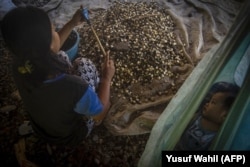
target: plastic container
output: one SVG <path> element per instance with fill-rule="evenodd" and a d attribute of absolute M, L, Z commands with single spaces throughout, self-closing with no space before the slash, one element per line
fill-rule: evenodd
<path fill-rule="evenodd" d="M 66 40 L 61 49 L 62 50 L 66 52 L 68 56 L 71 61 L 75 59 L 77 55 L 79 43 L 80 39 L 79 34 L 76 30 L 72 30 L 71 34 L 69 36 Z"/>

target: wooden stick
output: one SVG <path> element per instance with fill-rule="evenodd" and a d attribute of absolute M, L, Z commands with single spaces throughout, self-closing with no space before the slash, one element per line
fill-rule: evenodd
<path fill-rule="evenodd" d="M 99 38 L 96 33 L 92 25 L 90 25 L 91 29 L 94 34 L 99 46 L 101 49 L 104 55 L 105 57 L 106 55 L 106 53 L 99 39 Z"/>

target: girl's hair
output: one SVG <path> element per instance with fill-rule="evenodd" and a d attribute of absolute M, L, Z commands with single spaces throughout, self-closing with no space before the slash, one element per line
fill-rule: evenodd
<path fill-rule="evenodd" d="M 52 39 L 52 28 L 50 20 L 46 12 L 41 9 L 35 7 L 29 6 L 25 7 L 18 7 L 13 9 L 6 14 L 3 19 L 1 23 L 1 29 L 3 37 L 7 46 L 13 54 L 14 66 L 13 64 L 14 73 L 18 72 L 17 73 L 22 80 L 28 82 L 33 85 L 40 85 L 46 78 L 50 74 L 54 74 L 60 72 L 66 72 L 68 66 L 55 55 L 55 53 L 52 53 L 50 48 Z M 17 71 L 21 69 L 27 65 L 31 66 L 27 72 Z"/>

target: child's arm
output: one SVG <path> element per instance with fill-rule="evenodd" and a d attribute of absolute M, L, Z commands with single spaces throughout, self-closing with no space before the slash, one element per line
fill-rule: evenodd
<path fill-rule="evenodd" d="M 113 60 L 110 60 L 109 57 L 109 52 L 107 52 L 106 57 L 106 59 L 104 65 L 102 76 L 98 90 L 98 95 L 104 107 L 102 112 L 99 114 L 93 117 L 93 119 L 97 122 L 102 121 L 105 117 L 109 109 L 110 105 L 110 87 L 111 81 L 113 77 L 115 72 L 115 68 Z"/>
<path fill-rule="evenodd" d="M 81 25 L 79 24 L 83 23 L 82 15 L 81 13 L 81 9 L 78 9 L 73 16 L 71 20 L 64 25 L 62 29 L 60 29 L 58 33 L 60 38 L 60 44 L 61 48 L 62 46 L 70 34 L 73 28 L 76 26 Z"/>

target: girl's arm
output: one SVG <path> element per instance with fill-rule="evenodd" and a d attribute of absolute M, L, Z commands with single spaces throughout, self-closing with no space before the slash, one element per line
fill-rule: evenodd
<path fill-rule="evenodd" d="M 107 57 L 106 58 L 103 69 L 102 77 L 100 83 L 98 90 L 98 95 L 104 107 L 102 112 L 99 114 L 93 117 L 93 119 L 97 122 L 102 121 L 106 115 L 109 109 L 110 105 L 110 87 L 111 81 L 113 77 L 115 72 L 115 68 L 113 60 L 110 60 L 109 57 L 109 53 L 108 51 L 105 57 Z"/>
<path fill-rule="evenodd" d="M 60 29 L 58 33 L 60 38 L 60 47 L 62 47 L 62 46 L 70 34 L 73 28 L 76 26 L 80 25 L 83 21 L 81 11 L 83 9 L 78 9 L 73 16 L 71 20 L 64 25 L 62 29 Z"/>

